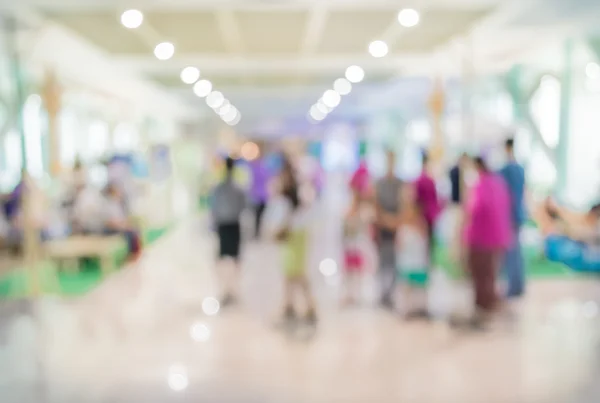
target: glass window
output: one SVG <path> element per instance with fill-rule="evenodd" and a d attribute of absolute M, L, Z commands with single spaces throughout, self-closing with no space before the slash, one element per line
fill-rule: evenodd
<path fill-rule="evenodd" d="M 553 148 L 557 146 L 559 138 L 560 102 L 560 96 L 561 88 L 559 80 L 556 77 L 550 76 L 543 77 L 539 88 L 531 99 L 532 116 L 538 127 L 544 140 L 549 147 Z"/>
<path fill-rule="evenodd" d="M 43 177 L 44 173 L 42 143 L 41 120 L 41 97 L 38 95 L 31 95 L 26 101 L 24 106 L 23 113 L 26 154 L 26 164 L 28 172 L 33 176 L 39 178 Z"/>

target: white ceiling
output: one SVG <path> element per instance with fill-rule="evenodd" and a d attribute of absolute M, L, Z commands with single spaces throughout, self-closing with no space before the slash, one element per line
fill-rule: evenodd
<path fill-rule="evenodd" d="M 258 116 L 303 114 L 350 64 L 359 64 L 367 71 L 365 81 L 348 97 L 355 100 L 343 103 L 356 106 L 367 89 L 380 88 L 382 84 L 394 79 L 418 76 L 460 75 L 466 57 L 471 58 L 478 73 L 500 70 L 522 58 L 542 44 L 583 27 L 582 20 L 594 23 L 589 11 L 600 9 L 598 0 L 569 0 L 570 15 L 564 11 L 564 2 L 535 0 L 140 0 L 129 2 L 118 0 L 18 0 L 20 15 L 36 15 L 67 28 L 105 52 L 115 66 L 132 71 L 153 81 L 170 94 L 175 94 L 197 108 L 207 108 L 178 77 L 185 66 L 195 66 L 244 113 Z M 119 16 L 127 8 L 137 8 L 146 14 L 144 24 L 137 30 L 129 30 L 120 25 Z M 403 28 L 397 23 L 396 12 L 405 7 L 415 8 L 421 12 L 421 23 L 415 28 Z M 158 61 L 153 55 L 153 46 L 166 39 L 176 45 L 176 55 L 170 61 Z M 366 52 L 369 42 L 376 39 L 386 40 L 391 53 L 383 59 L 374 59 Z M 564 18 L 558 22 L 556 10 L 562 10 Z"/>

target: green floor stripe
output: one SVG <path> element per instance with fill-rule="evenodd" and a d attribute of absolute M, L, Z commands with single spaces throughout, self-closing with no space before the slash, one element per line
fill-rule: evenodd
<path fill-rule="evenodd" d="M 43 289 L 47 292 L 70 296 L 82 295 L 88 292 L 97 286 L 102 280 L 102 276 L 98 259 L 85 259 L 80 262 L 79 272 L 75 273 L 69 273 L 65 271 L 58 271 L 58 277 L 53 275 L 58 269 L 57 265 L 49 261 L 42 262 L 38 270 L 40 281 Z M 27 295 L 27 279 L 29 274 L 22 268 L 17 268 L 0 279 L 0 298 L 12 298 Z M 145 248 L 155 242 L 167 233 L 170 227 L 146 230 L 143 235 L 144 244 Z M 127 251 L 125 246 L 116 250 L 113 255 L 115 263 L 115 267 L 121 267 L 126 259 Z M 56 283 L 56 278 L 58 278 L 58 283 Z"/>

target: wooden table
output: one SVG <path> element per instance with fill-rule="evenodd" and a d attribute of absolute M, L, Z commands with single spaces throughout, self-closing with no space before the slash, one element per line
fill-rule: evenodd
<path fill-rule="evenodd" d="M 78 269 L 78 260 L 81 258 L 99 258 L 103 276 L 107 276 L 115 270 L 114 251 L 124 244 L 124 239 L 120 236 L 77 235 L 62 239 L 49 241 L 44 244 L 44 252 L 47 257 L 54 260 L 64 262 L 71 262 L 70 268 L 74 267 Z"/>

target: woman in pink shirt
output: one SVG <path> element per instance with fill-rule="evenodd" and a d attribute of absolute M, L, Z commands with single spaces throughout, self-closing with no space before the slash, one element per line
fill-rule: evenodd
<path fill-rule="evenodd" d="M 510 195 L 507 187 L 502 178 L 489 170 L 484 160 L 478 156 L 474 161 L 479 177 L 469 196 L 466 207 L 465 240 L 467 253 L 466 260 L 467 269 L 471 276 L 475 294 L 476 315 L 474 325 L 483 325 L 490 315 L 497 307 L 499 299 L 496 286 L 496 278 L 501 265 L 502 256 L 511 243 L 511 222 Z"/>
<path fill-rule="evenodd" d="M 427 153 L 423 153 L 422 159 L 423 165 L 421 174 L 417 179 L 415 183 L 416 197 L 416 201 L 427 227 L 428 247 L 429 261 L 430 269 L 433 264 L 434 254 L 434 230 L 436 222 L 441 210 L 440 202 L 438 198 L 436 184 L 429 171 L 429 159 Z"/>

